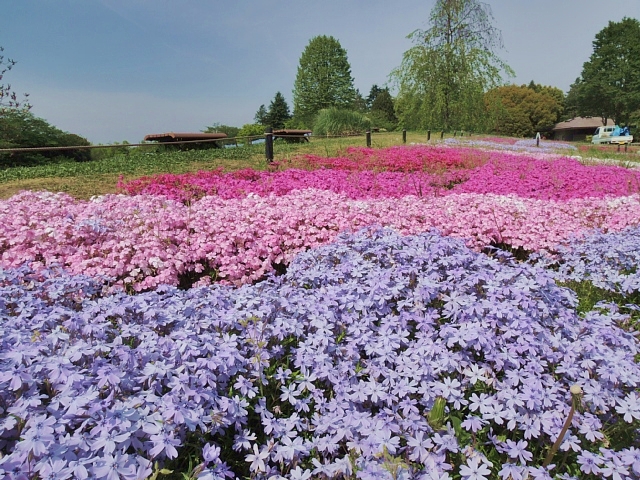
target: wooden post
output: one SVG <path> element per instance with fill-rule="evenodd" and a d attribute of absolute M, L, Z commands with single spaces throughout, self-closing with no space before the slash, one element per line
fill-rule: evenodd
<path fill-rule="evenodd" d="M 402 134 L 403 144 L 406 144 L 406 129 L 403 129 Z"/>
<path fill-rule="evenodd" d="M 366 133 L 366 145 L 367 147 L 371 147 L 371 131 L 367 130 Z"/>
<path fill-rule="evenodd" d="M 627 153 L 628 143 L 625 143 L 625 153 Z"/>
<path fill-rule="evenodd" d="M 431 134 L 431 130 L 428 130 L 427 133 L 427 141 L 430 141 Z"/>
<path fill-rule="evenodd" d="M 444 131 L 441 131 L 441 134 L 440 139 L 443 139 L 444 137 Z"/>
<path fill-rule="evenodd" d="M 273 131 L 271 127 L 267 127 L 265 131 L 265 154 L 267 162 L 272 162 L 274 158 L 273 147 Z"/>
<path fill-rule="evenodd" d="M 618 143 L 617 150 L 617 152 L 620 152 L 620 143 Z"/>

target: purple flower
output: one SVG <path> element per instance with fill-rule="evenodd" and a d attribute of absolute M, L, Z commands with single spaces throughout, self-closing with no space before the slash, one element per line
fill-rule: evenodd
<path fill-rule="evenodd" d="M 270 455 L 270 448 L 267 446 L 263 446 L 262 449 L 259 449 L 258 444 L 253 444 L 253 454 L 246 455 L 245 461 L 250 463 L 250 471 L 255 473 L 260 472 L 266 472 L 266 466 L 265 461 Z"/>
<path fill-rule="evenodd" d="M 506 440 L 507 449 L 506 450 L 509 457 L 514 459 L 518 459 L 522 464 L 526 464 L 527 462 L 531 461 L 533 457 L 532 453 L 526 450 L 529 443 L 523 440 L 516 442 L 510 440 Z"/>
<path fill-rule="evenodd" d="M 155 457 L 163 454 L 170 459 L 178 457 L 178 450 L 174 447 L 182 445 L 179 439 L 174 438 L 173 433 L 162 432 L 161 433 L 149 436 L 153 445 L 149 452 L 152 457 Z"/>
<path fill-rule="evenodd" d="M 491 472 L 489 467 L 493 464 L 476 456 L 468 459 L 467 462 L 460 467 L 460 474 L 464 480 L 487 480 Z"/>

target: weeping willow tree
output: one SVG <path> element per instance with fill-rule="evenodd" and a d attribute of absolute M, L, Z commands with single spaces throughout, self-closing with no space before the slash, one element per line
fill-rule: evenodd
<path fill-rule="evenodd" d="M 496 56 L 495 50 L 503 47 L 500 31 L 493 26 L 493 17 L 488 4 L 474 0 L 438 0 L 430 14 L 429 29 L 413 31 L 408 37 L 415 45 L 404 53 L 401 65 L 391 73 L 391 79 L 397 88 L 396 111 L 401 124 L 408 129 L 479 130 L 484 129 L 485 117 L 484 92 L 503 84 L 503 75 L 514 76 L 512 69 Z"/>

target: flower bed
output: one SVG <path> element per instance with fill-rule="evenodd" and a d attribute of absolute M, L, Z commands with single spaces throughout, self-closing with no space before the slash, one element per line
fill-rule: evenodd
<path fill-rule="evenodd" d="M 495 137 L 484 137 L 480 138 L 449 138 L 444 141 L 445 145 L 456 146 L 494 149 L 511 151 L 516 152 L 525 152 L 531 154 L 561 152 L 575 151 L 579 149 L 576 146 L 566 142 L 549 140 L 523 139 Z"/>
<path fill-rule="evenodd" d="M 640 478 L 640 410 L 637 323 L 640 318 L 640 199 L 637 174 L 614 167 L 586 167 L 559 155 L 488 151 L 479 154 L 451 147 L 416 147 L 392 150 L 353 149 L 340 159 L 306 159 L 305 169 L 153 177 L 128 185 L 145 195 L 109 195 L 86 202 L 61 194 L 24 192 L 0 203 L 0 477 L 9 479 L 114 479 L 181 478 L 212 480 L 251 478 L 262 480 L 326 478 L 474 480 Z M 521 253 L 518 261 L 505 248 Z"/>
<path fill-rule="evenodd" d="M 273 172 L 246 170 L 224 173 L 220 170 L 179 175 L 165 174 L 119 183 L 120 190 L 125 193 L 161 195 L 184 202 L 211 195 L 227 198 L 240 198 L 252 193 L 262 196 L 287 194 L 293 191 L 311 188 L 341 193 L 353 199 L 398 197 L 413 195 L 426 197 L 462 193 L 492 193 L 500 195 L 514 194 L 528 198 L 559 200 L 577 198 L 632 195 L 640 192 L 640 173 L 620 167 L 603 165 L 586 166 L 571 158 L 545 154 L 540 156 L 490 151 L 481 153 L 467 149 L 417 147 L 404 149 L 386 149 L 380 152 L 369 149 L 351 149 L 349 157 L 326 159 L 319 157 L 306 157 L 304 161 L 309 170 L 289 168 L 285 170 Z M 383 154 L 390 156 L 383 161 Z"/>
<path fill-rule="evenodd" d="M 164 284 L 188 286 L 196 282 L 221 281 L 234 284 L 253 283 L 278 267 L 285 267 L 301 251 L 330 242 L 342 231 L 354 231 L 369 225 L 388 226 L 404 234 L 415 234 L 437 228 L 445 234 L 465 239 L 470 247 L 480 250 L 495 243 L 531 251 L 553 248 L 557 244 L 595 229 L 615 232 L 640 223 L 640 197 L 590 198 L 559 202 L 486 194 L 462 194 L 431 198 L 405 197 L 390 199 L 351 200 L 345 196 L 322 190 L 303 190 L 280 196 L 259 197 L 252 195 L 243 198 L 226 200 L 219 197 L 206 197 L 187 205 L 156 196 L 105 196 L 89 202 L 77 201 L 64 194 L 22 193 L 0 204 L 0 265 L 13 268 L 27 261 L 35 268 L 59 264 L 74 273 L 116 279 L 116 286 L 142 291 Z"/>
<path fill-rule="evenodd" d="M 557 285 L 546 270 L 517 262 L 499 251 L 491 257 L 468 249 L 462 241 L 430 232 L 407 237 L 388 230 L 368 229 L 297 256 L 286 275 L 237 289 L 221 286 L 180 291 L 170 287 L 138 295 L 106 295 L 94 281 L 50 269 L 37 273 L 25 269 L 0 272 L 0 442 L 0 473 L 9 478 L 145 478 L 162 468 L 177 468 L 200 479 L 337 477 L 442 479 L 535 478 L 636 478 L 640 473 L 640 453 L 633 447 L 639 426 L 640 408 L 636 389 L 640 379 L 637 338 L 619 327 L 626 317 L 610 304 L 578 317 L 574 293 Z M 637 230 L 621 234 L 639 250 Z M 554 454 L 552 448 L 565 424 L 569 425 Z M 572 385 L 580 386 L 583 395 L 569 393 Z"/>

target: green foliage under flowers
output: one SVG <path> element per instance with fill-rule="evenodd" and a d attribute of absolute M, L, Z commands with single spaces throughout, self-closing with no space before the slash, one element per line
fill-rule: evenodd
<path fill-rule="evenodd" d="M 602 302 L 609 303 L 613 303 L 619 306 L 621 310 L 630 315 L 629 324 L 622 326 L 629 331 L 630 328 L 637 329 L 640 325 L 640 312 L 626 307 L 629 305 L 640 305 L 640 293 L 634 292 L 630 294 L 624 295 L 601 288 L 594 285 L 590 282 L 585 280 L 580 282 L 574 281 L 565 282 L 560 284 L 572 290 L 576 293 L 578 300 L 578 313 L 584 314 L 595 309 L 597 304 Z"/>
<path fill-rule="evenodd" d="M 354 111 L 336 108 L 322 109 L 318 114 L 314 124 L 313 131 L 314 135 L 345 135 L 360 134 L 371 128 L 371 120 L 364 115 Z"/>

